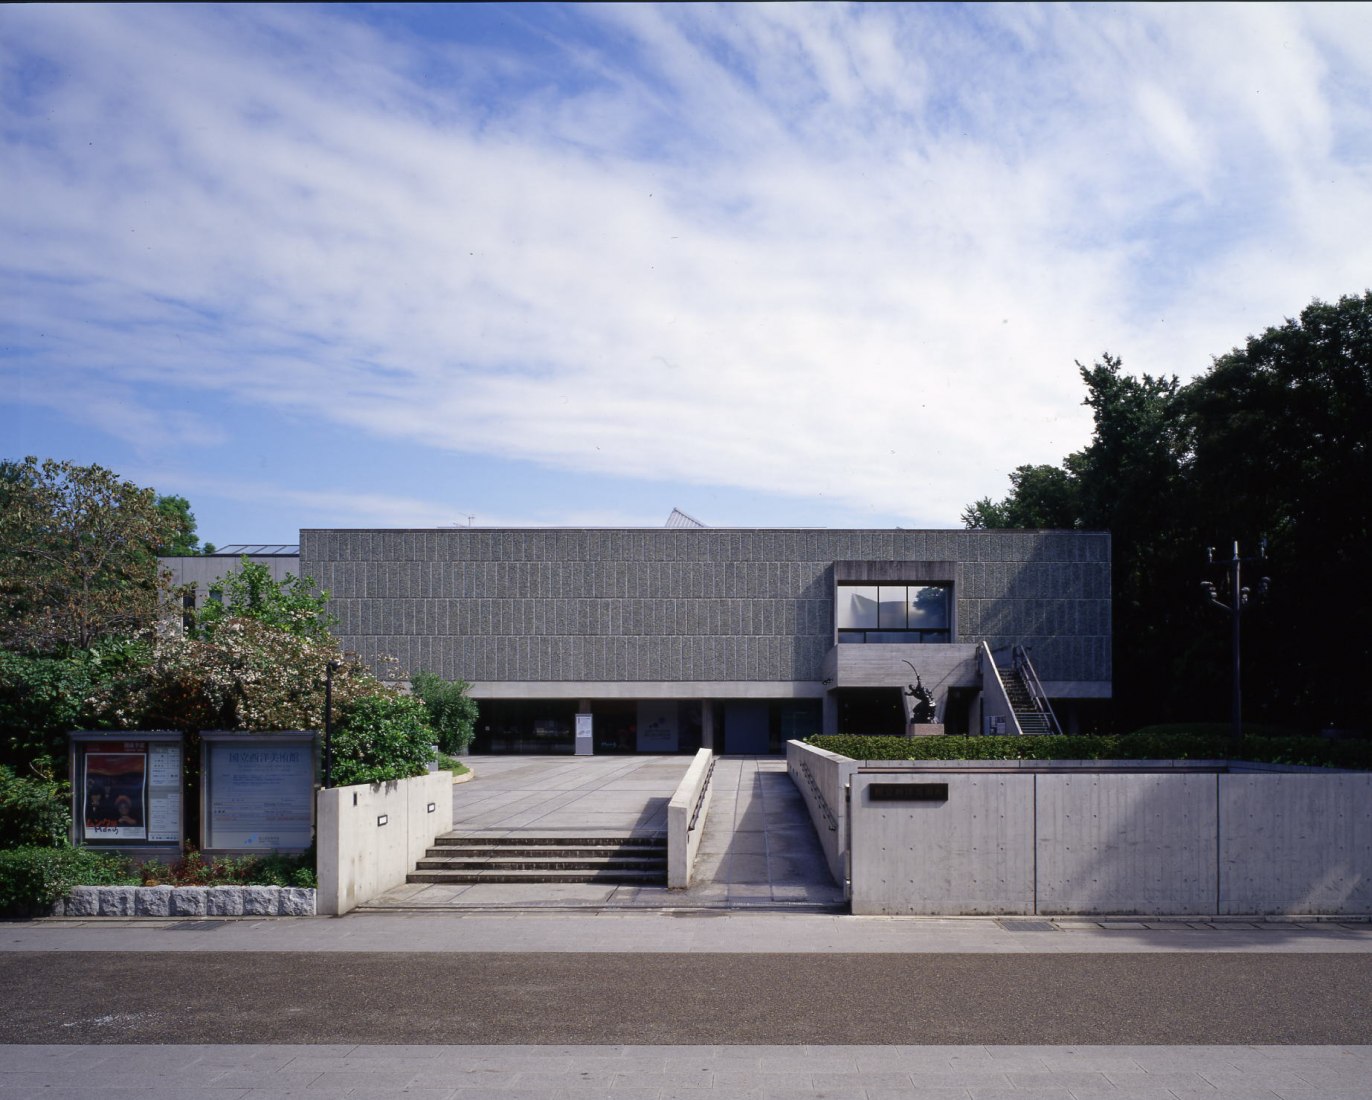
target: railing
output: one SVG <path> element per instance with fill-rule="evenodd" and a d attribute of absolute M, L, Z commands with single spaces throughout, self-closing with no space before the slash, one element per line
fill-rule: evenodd
<path fill-rule="evenodd" d="M 670 801 L 668 808 L 668 885 L 672 890 L 689 888 L 695 859 L 703 833 L 711 791 L 711 781 L 716 759 L 712 750 L 702 748 L 697 753 Z"/>
<path fill-rule="evenodd" d="M 1046 718 L 1051 734 L 1061 734 L 1062 730 L 1030 659 L 1024 646 L 1017 643 L 1013 648 L 1012 653 L 1015 671 L 1019 674 L 1028 691 L 1036 709 Z"/>
<path fill-rule="evenodd" d="M 983 714 L 988 710 L 998 717 L 1004 717 L 1009 727 L 1005 732 L 1010 735 L 1022 735 L 1023 731 L 1020 726 L 999 668 L 987 643 L 983 640 L 978 646 L 977 657 L 982 683 Z M 986 732 L 984 725 L 983 730 L 978 732 Z"/>

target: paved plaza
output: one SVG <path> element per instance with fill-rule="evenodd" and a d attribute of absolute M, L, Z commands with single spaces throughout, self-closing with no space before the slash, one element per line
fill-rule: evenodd
<path fill-rule="evenodd" d="M 690 889 L 670 892 L 665 886 L 597 884 L 404 884 L 369 902 L 367 910 L 454 908 L 566 909 L 763 908 L 836 910 L 843 906 L 842 891 L 828 873 L 803 801 L 786 772 L 785 760 L 769 757 L 718 757 L 711 781 L 712 800 Z M 603 756 L 538 758 L 499 756 L 472 757 L 470 763 L 479 780 L 454 785 L 454 833 L 486 836 L 665 836 L 667 804 L 690 764 L 691 756 Z"/>

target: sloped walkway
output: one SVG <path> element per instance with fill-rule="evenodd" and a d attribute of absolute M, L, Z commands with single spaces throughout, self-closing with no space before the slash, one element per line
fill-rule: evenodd
<path fill-rule="evenodd" d="M 778 757 L 720 757 L 714 770 L 712 805 L 707 819 L 693 885 L 688 891 L 669 891 L 665 887 L 600 883 L 508 884 L 404 884 L 362 906 L 363 910 L 509 909 L 838 909 L 843 906 L 842 890 L 831 880 L 802 801 Z M 475 780 L 454 786 L 454 834 L 489 836 L 666 836 L 666 806 L 690 763 L 690 756 L 517 757 L 472 757 Z"/>

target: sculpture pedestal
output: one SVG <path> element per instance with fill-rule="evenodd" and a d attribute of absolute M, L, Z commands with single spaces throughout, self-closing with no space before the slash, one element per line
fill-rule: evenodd
<path fill-rule="evenodd" d="M 937 735 L 941 735 L 946 731 L 943 723 L 911 723 L 908 727 L 907 737 L 917 737 Z"/>

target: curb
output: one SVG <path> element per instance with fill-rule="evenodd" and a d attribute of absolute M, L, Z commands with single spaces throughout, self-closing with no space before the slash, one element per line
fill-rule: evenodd
<path fill-rule="evenodd" d="M 314 916 L 316 912 L 316 890 L 312 888 L 261 886 L 171 887 L 79 886 L 54 904 L 49 915 L 59 917 L 216 917 Z"/>

